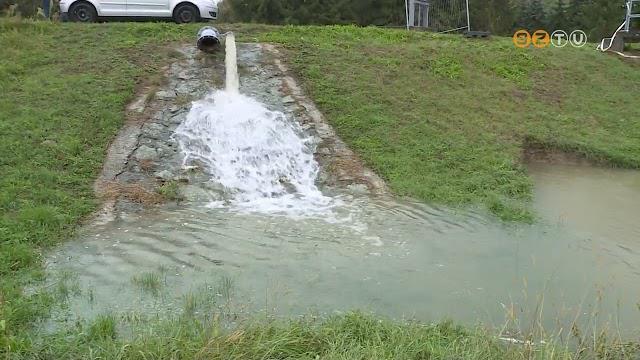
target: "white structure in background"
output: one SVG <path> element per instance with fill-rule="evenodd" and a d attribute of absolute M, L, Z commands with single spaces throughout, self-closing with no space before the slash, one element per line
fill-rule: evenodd
<path fill-rule="evenodd" d="M 632 55 L 624 54 L 625 46 L 626 43 L 640 43 L 640 29 L 634 29 L 632 23 L 635 19 L 640 19 L 640 0 L 626 0 L 626 9 L 625 20 L 614 33 L 612 37 L 603 39 L 598 47 L 599 50 L 603 51 L 611 51 L 623 57 L 636 59 L 640 57 L 636 55 Z"/>
<path fill-rule="evenodd" d="M 418 27 L 429 28 L 429 7 L 430 5 L 428 0 L 408 0 L 408 8 L 407 6 L 408 15 L 407 28 L 414 27 Z"/>
<path fill-rule="evenodd" d="M 624 31 L 629 32 L 631 31 L 631 24 L 634 19 L 640 19 L 640 0 L 628 0 L 627 3 L 626 9 L 627 9 Z"/>
<path fill-rule="evenodd" d="M 439 32 L 449 32 L 463 30 L 470 30 L 469 0 L 405 0 L 406 24 L 407 29 L 414 28 L 420 28 L 427 29 Z"/>

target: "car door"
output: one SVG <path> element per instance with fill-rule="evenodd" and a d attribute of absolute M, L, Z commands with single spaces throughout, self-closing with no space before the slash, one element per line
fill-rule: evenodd
<path fill-rule="evenodd" d="M 169 0 L 127 0 L 127 16 L 138 16 L 161 17 L 169 17 L 171 16 Z"/>
<path fill-rule="evenodd" d="M 97 10 L 99 16 L 126 16 L 126 12 L 127 0 L 95 0 Z"/>

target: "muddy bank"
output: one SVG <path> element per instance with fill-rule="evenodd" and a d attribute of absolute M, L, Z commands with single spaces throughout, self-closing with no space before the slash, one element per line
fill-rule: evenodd
<path fill-rule="evenodd" d="M 579 145 L 574 145 L 570 146 L 544 143 L 532 138 L 525 138 L 522 146 L 521 163 L 526 164 L 533 163 L 555 165 L 573 165 L 590 166 L 608 168 L 616 168 L 637 169 L 638 167 L 636 163 L 624 158 L 599 153 L 597 149 L 582 150 Z"/>
<path fill-rule="evenodd" d="M 577 152 L 564 151 L 556 148 L 549 147 L 536 143 L 525 142 L 524 149 L 522 153 L 522 163 L 525 164 L 534 163 L 545 164 L 568 165 L 575 165 L 596 166 L 605 164 L 605 161 L 598 161 L 589 159 L 584 155 Z"/>
<path fill-rule="evenodd" d="M 110 221 L 114 216 L 114 208 L 128 211 L 141 209 L 146 205 L 159 203 L 168 198 L 162 189 L 169 184 L 178 188 L 178 194 L 170 194 L 169 199 L 178 200 L 222 199 L 224 195 L 220 188 L 204 185 L 209 178 L 196 166 L 183 166 L 183 156 L 172 136 L 175 130 L 186 117 L 193 101 L 202 98 L 210 91 L 223 87 L 224 71 L 224 52 L 213 54 L 201 54 L 191 44 L 177 49 L 183 58 L 166 68 L 166 83 L 158 89 L 143 89 L 127 109 L 127 122 L 109 148 L 102 173 L 95 185 L 96 192 L 105 200 L 105 205 L 98 217 L 98 222 Z M 271 109 L 283 112 L 292 121 L 298 121 L 305 133 L 316 138 L 315 157 L 321 167 L 318 183 L 326 188 L 338 187 L 356 193 L 381 194 L 388 192 L 384 183 L 377 175 L 364 166 L 360 160 L 336 135 L 311 100 L 306 97 L 280 58 L 280 52 L 272 45 L 252 44 L 239 44 L 238 49 L 238 66 L 242 93 L 255 98 L 264 103 Z"/>

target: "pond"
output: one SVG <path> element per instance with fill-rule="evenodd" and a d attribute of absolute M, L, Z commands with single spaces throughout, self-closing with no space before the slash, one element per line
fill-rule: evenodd
<path fill-rule="evenodd" d="M 167 315 L 183 313 L 185 298 L 209 288 L 211 297 L 233 303 L 237 312 L 265 311 L 274 315 L 329 314 L 358 308 L 397 318 L 403 317 L 432 321 L 448 318 L 468 324 L 483 323 L 500 326 L 513 316 L 524 329 L 535 319 L 542 319 L 545 326 L 554 328 L 578 318 L 580 322 L 598 321 L 616 325 L 630 335 L 640 320 L 640 246 L 637 241 L 640 173 L 627 171 L 573 166 L 533 164 L 530 171 L 536 184 L 535 207 L 544 218 L 534 225 L 504 224 L 487 215 L 470 211 L 456 212 L 393 198 L 332 194 L 344 203 L 334 214 L 339 221 L 328 222 L 320 218 L 295 219 L 285 216 L 240 213 L 224 207 L 212 209 L 204 202 L 138 214 L 125 215 L 115 221 L 86 229 L 78 240 L 66 244 L 50 258 L 50 269 L 75 272 L 80 289 L 91 289 L 91 295 L 71 298 L 70 317 L 91 317 L 108 311 Z M 157 273 L 160 283 L 156 292 L 143 291 L 133 279 L 143 273 Z M 221 280 L 233 284 L 232 296 L 219 290 Z"/>

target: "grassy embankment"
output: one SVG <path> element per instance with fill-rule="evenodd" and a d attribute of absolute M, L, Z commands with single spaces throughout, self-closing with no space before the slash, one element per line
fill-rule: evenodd
<path fill-rule="evenodd" d="M 288 28 L 266 35 L 267 40 L 282 43 L 290 49 L 290 59 L 311 95 L 344 140 L 363 157 L 366 163 L 382 175 L 396 193 L 434 202 L 459 205 L 484 203 L 492 212 L 505 220 L 531 220 L 533 216 L 528 207 L 532 185 L 522 164 L 523 151 L 532 146 L 575 153 L 590 160 L 615 166 L 640 168 L 640 109 L 635 105 L 640 88 L 640 62 L 626 62 L 616 57 L 603 55 L 589 46 L 582 49 L 518 49 L 506 38 L 489 41 L 470 41 L 457 36 L 439 36 L 399 32 L 338 28 L 328 32 L 305 28 Z"/>
<path fill-rule="evenodd" d="M 399 194 L 446 204 L 485 204 L 503 219 L 529 219 L 527 207 L 531 186 L 519 159 L 526 142 L 579 153 L 591 159 L 636 169 L 640 164 L 640 117 L 633 101 L 640 88 L 639 66 L 586 49 L 515 50 L 507 38 L 475 42 L 456 37 L 388 30 L 341 27 L 313 28 L 239 27 L 240 39 L 278 42 L 289 50 L 291 65 L 338 132 Z M 0 27 L 0 226 L 0 348 L 31 348 L 25 332 L 33 319 L 45 314 L 53 299 L 47 295 L 23 296 L 23 287 L 42 276 L 39 263 L 42 250 L 71 236 L 78 222 L 96 207 L 91 185 L 99 170 L 107 145 L 123 121 L 124 107 L 140 81 L 159 81 L 159 68 L 175 55 L 166 44 L 191 40 L 199 25 L 179 27 L 173 24 L 100 24 L 92 26 L 2 21 Z M 358 343 L 334 343 L 321 354 L 360 351 L 364 358 L 379 345 L 410 347 L 411 339 L 395 339 L 401 334 L 430 334 L 434 329 L 386 323 L 395 333 L 373 334 L 375 339 L 339 326 L 344 336 L 356 336 Z M 181 336 L 195 336 L 204 342 L 208 331 L 125 344 L 97 336 L 97 343 L 81 334 L 68 338 L 82 342 L 78 351 L 119 346 L 128 349 L 149 343 L 149 354 L 189 345 Z M 298 357 L 319 340 L 331 324 L 315 328 L 299 328 L 295 345 Z M 485 353 L 488 337 L 456 332 L 455 344 L 442 343 L 443 348 L 485 341 L 482 347 L 464 351 L 463 358 L 475 358 L 473 351 Z M 290 334 L 285 327 L 255 335 L 247 344 L 266 351 L 280 333 Z M 97 325 L 87 334 L 109 327 L 108 321 Z M 261 330 L 248 327 L 247 333 Z"/>

